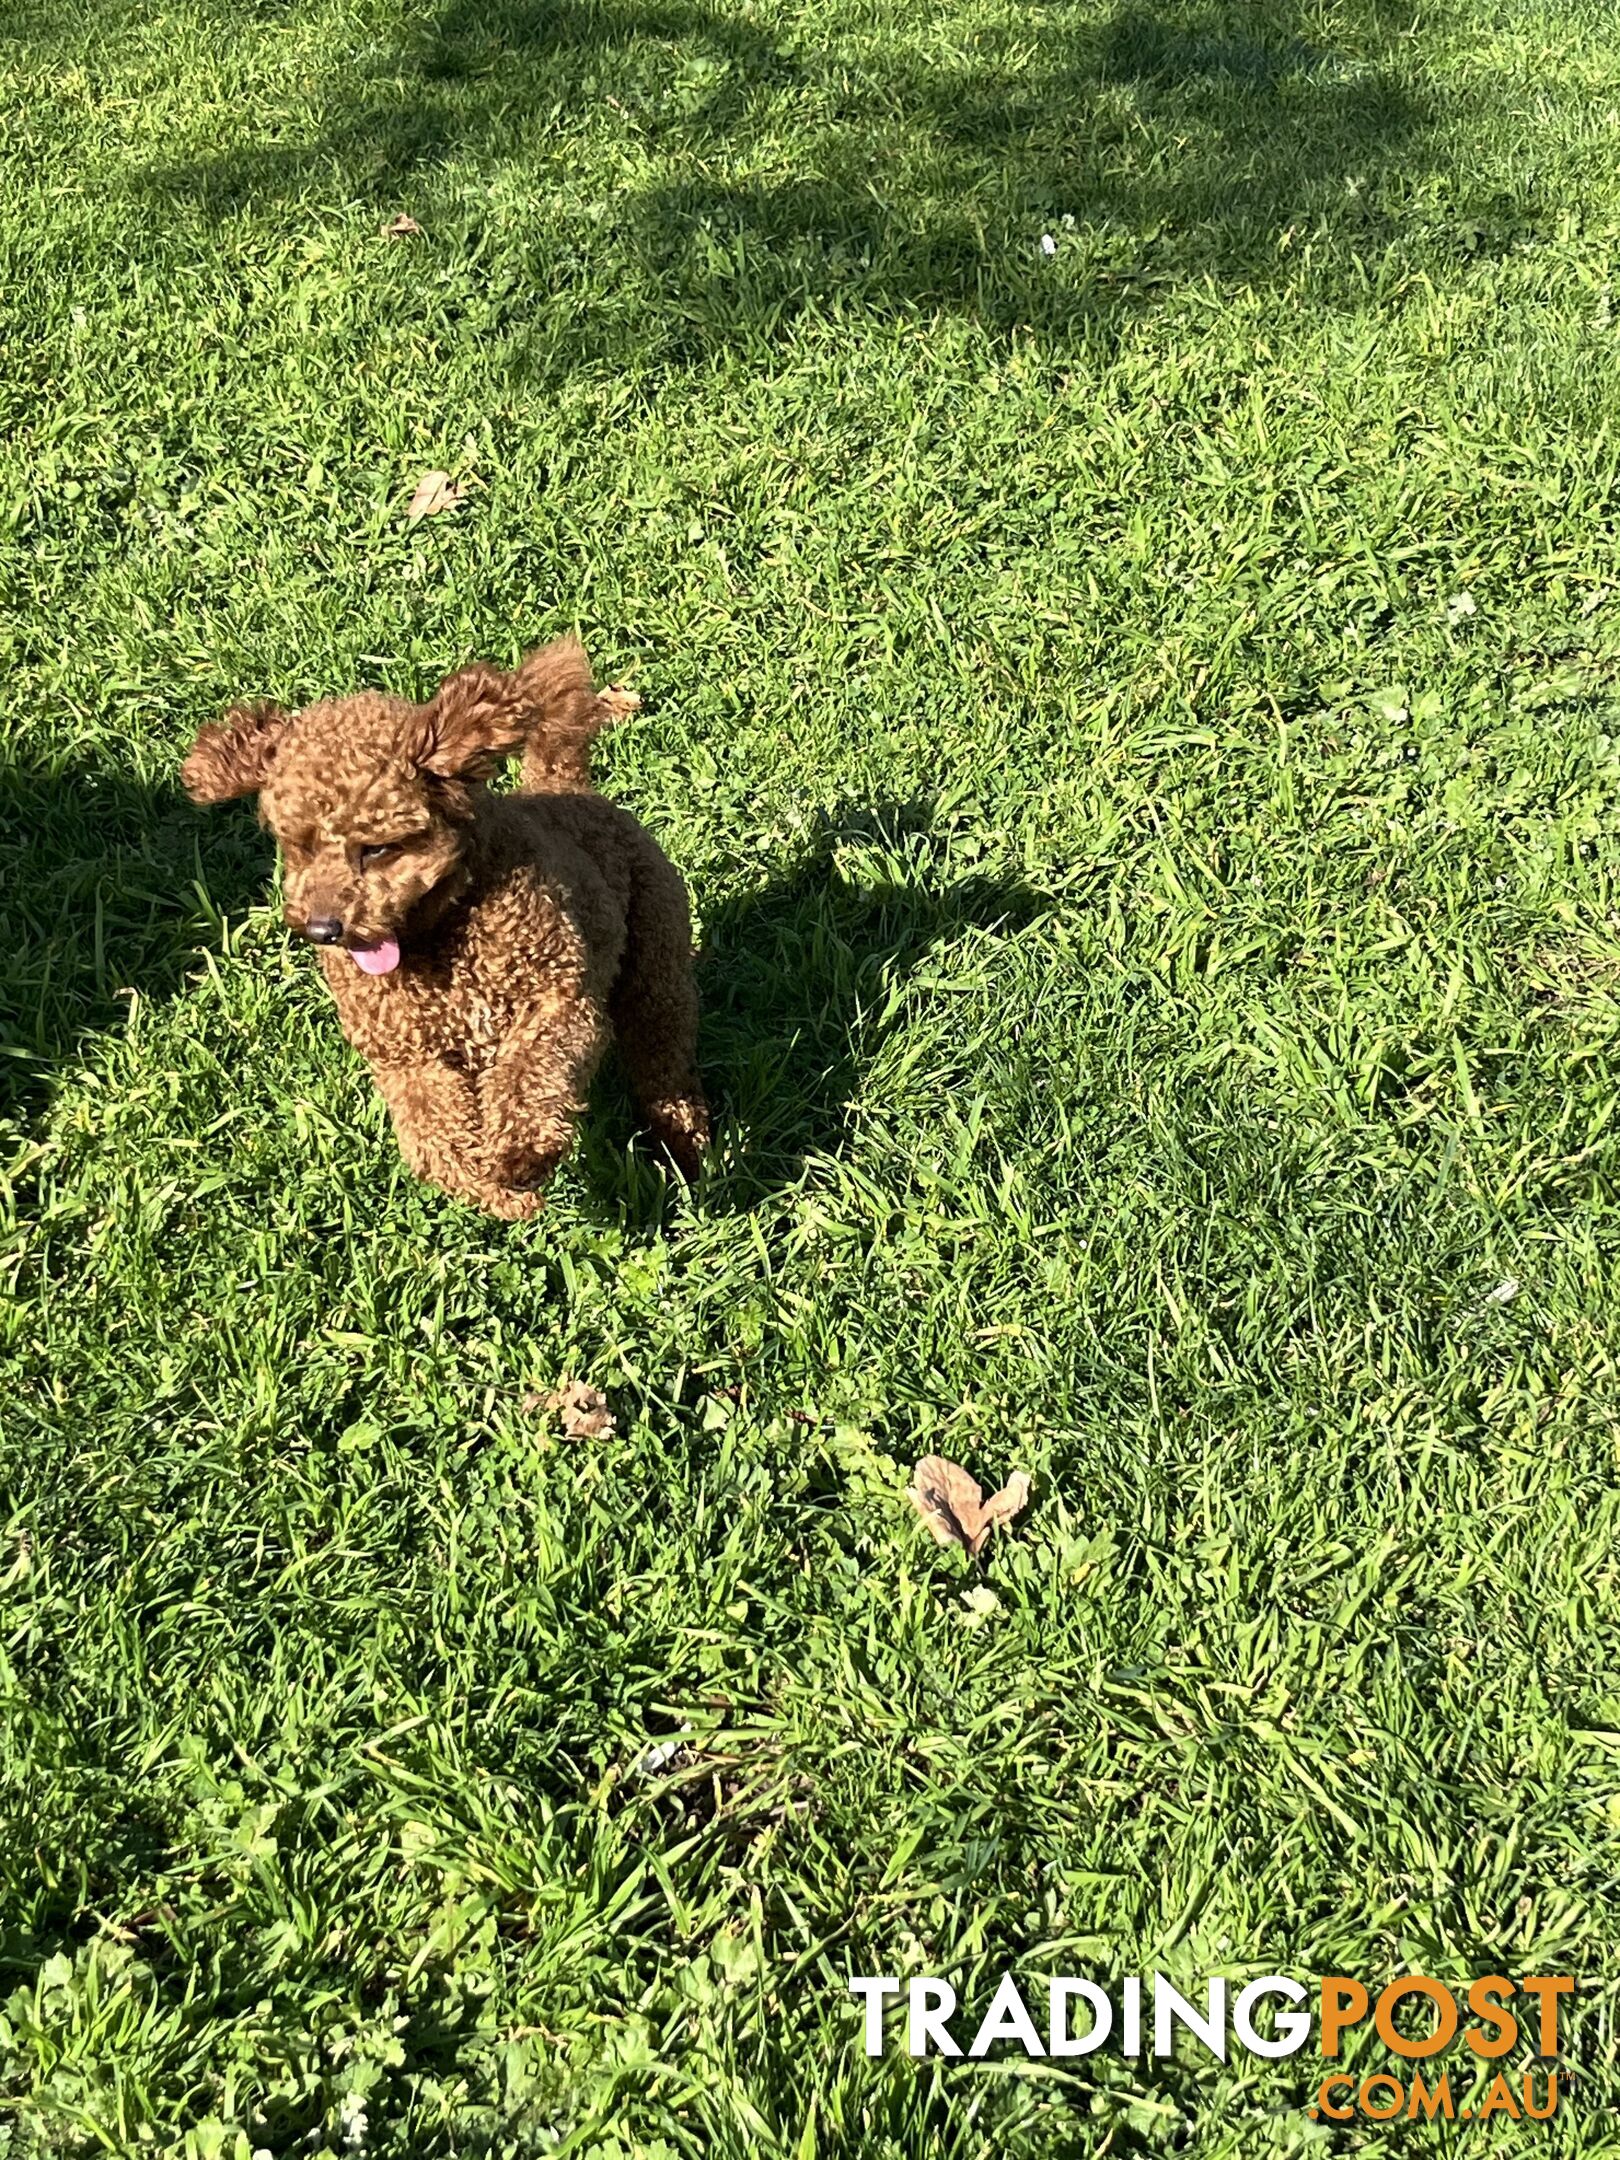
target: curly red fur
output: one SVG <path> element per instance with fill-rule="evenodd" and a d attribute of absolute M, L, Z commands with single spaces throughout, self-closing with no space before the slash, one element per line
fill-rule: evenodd
<path fill-rule="evenodd" d="M 522 748 L 521 791 L 536 794 L 591 792 L 590 746 L 608 717 L 581 644 L 568 637 L 531 653 L 514 673 L 476 662 L 446 679 L 424 713 L 423 768 L 450 777 L 487 777 L 509 755 Z"/>
<path fill-rule="evenodd" d="M 591 791 L 590 743 L 609 715 L 578 642 L 566 639 L 530 655 L 514 673 L 478 663 L 447 678 L 426 706 L 367 692 L 284 715 L 271 708 L 239 708 L 199 734 L 182 774 L 200 802 L 260 791 L 262 816 L 281 844 L 288 923 L 330 938 L 319 955 L 346 1037 L 370 1062 L 408 1164 L 420 1175 L 498 1215 L 519 1219 L 542 1205 L 541 1187 L 570 1146 L 593 1074 L 611 1035 L 654 1136 L 685 1174 L 694 1175 L 708 1138 L 708 1113 L 694 1061 L 697 1011 L 687 899 L 680 876 L 630 813 Z M 519 792 L 492 796 L 486 777 L 518 748 L 524 752 Z M 363 972 L 353 957 L 398 945 L 398 963 L 382 973 Z"/>
<path fill-rule="evenodd" d="M 192 798 L 199 803 L 214 804 L 259 791 L 267 780 L 287 725 L 287 717 L 277 706 L 261 703 L 230 708 L 222 722 L 203 727 L 182 767 L 182 780 Z"/>

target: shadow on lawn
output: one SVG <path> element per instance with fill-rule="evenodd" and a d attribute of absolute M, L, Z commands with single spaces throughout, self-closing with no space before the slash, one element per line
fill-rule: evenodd
<path fill-rule="evenodd" d="M 73 1951 L 106 1931 L 103 1914 L 123 1908 L 136 1926 L 149 1924 L 158 1914 L 132 1911 L 144 1888 L 161 1880 L 173 1847 L 173 1832 L 128 1775 L 128 1763 L 69 1734 L 53 1713 L 12 1699 L 6 1706 L 16 1755 L 49 1766 L 50 1801 L 27 1790 L 9 1797 L 4 1825 L 14 1869 L 0 1863 L 0 1992 L 33 1983 L 50 1956 Z"/>
<path fill-rule="evenodd" d="M 1051 903 L 1017 883 L 953 872 L 926 803 L 841 809 L 822 818 L 797 856 L 757 890 L 720 905 L 706 920 L 700 975 L 704 1004 L 702 1060 L 720 1118 L 746 1133 L 745 1150 L 719 1181 L 742 1204 L 797 1176 L 808 1153 L 836 1151 L 847 1132 L 850 1101 L 883 1036 L 885 1003 L 932 947 L 972 929 L 1016 932 L 1044 914 Z M 218 916 L 238 914 L 269 891 L 270 845 L 247 817 L 224 818 L 106 769 L 0 769 L 0 880 L 10 897 L 0 980 L 0 1120 L 26 1121 L 43 1103 L 55 1073 L 92 1038 L 128 1020 L 129 994 L 158 999 L 179 990 L 200 948 L 216 945 Z M 603 1195 L 639 1211 L 640 1171 L 626 1172 L 622 1148 L 632 1124 L 623 1089 L 610 1079 L 604 1101 L 585 1127 L 582 1163 Z"/>
<path fill-rule="evenodd" d="M 1258 283 L 1293 274 L 1300 260 L 1359 279 L 1361 260 L 1396 229 L 1379 200 L 1383 176 L 1404 187 L 1430 123 L 1402 13 L 1388 0 L 1355 0 L 1347 49 L 1316 44 L 1305 0 L 1183 1 L 1103 12 L 1060 0 L 1022 10 L 1018 19 L 908 24 L 904 47 L 851 16 L 817 36 L 792 20 L 727 13 L 700 0 L 444 0 L 366 48 L 296 109 L 201 160 L 147 171 L 141 184 L 170 207 L 186 202 L 220 218 L 336 186 L 380 217 L 409 206 L 428 226 L 415 260 L 433 274 L 429 305 L 436 322 L 506 339 L 513 366 L 542 376 L 579 362 L 670 360 L 760 344 L 809 302 L 898 312 L 966 310 L 1000 331 L 1078 329 L 1165 288 L 1207 277 Z M 495 215 L 462 189 L 435 208 L 431 175 L 448 162 L 528 160 L 534 184 Z M 587 158 L 611 160 L 601 117 L 620 135 L 617 189 L 592 201 L 567 193 Z"/>
<path fill-rule="evenodd" d="M 129 1019 L 131 991 L 143 999 L 167 996 L 180 986 L 200 944 L 213 942 L 216 913 L 237 913 L 266 890 L 270 873 L 268 845 L 247 820 L 218 820 L 175 793 L 153 789 L 103 766 L 53 770 L 0 766 L 0 886 L 7 894 L 4 941 L 0 951 L 0 1123 L 25 1120 L 40 1107 L 56 1071 L 88 1037 Z"/>
<path fill-rule="evenodd" d="M 908 975 L 937 947 L 972 930 L 1012 935 L 1047 915 L 1054 902 L 1017 882 L 953 870 L 926 801 L 869 808 L 843 807 L 821 818 L 797 856 L 758 889 L 726 902 L 705 916 L 699 972 L 703 1011 L 699 1056 L 722 1140 L 718 1164 L 706 1186 L 710 1205 L 747 1209 L 764 1193 L 796 1181 L 810 1153 L 838 1153 L 849 1133 L 852 1099 L 882 1045 L 891 1000 L 903 996 Z M 585 1135 L 584 1158 L 592 1184 L 637 1215 L 657 1208 L 657 1198 L 636 1172 L 625 1173 L 622 1143 L 633 1121 L 621 1084 L 610 1078 L 604 1110 Z"/>

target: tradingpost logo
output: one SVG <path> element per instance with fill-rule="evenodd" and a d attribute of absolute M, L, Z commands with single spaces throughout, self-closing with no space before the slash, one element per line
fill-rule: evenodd
<path fill-rule="evenodd" d="M 1209 1978 L 1198 2003 L 1156 1972 L 1148 1981 L 1132 1976 L 1108 1985 L 1083 1977 L 1051 1978 L 1040 1995 L 1026 1995 L 1013 1974 L 1003 1975 L 977 2022 L 960 2007 L 954 1987 L 939 1977 L 855 1976 L 847 1987 L 864 2005 L 863 2049 L 870 2058 L 885 2053 L 885 2006 L 904 1994 L 905 2050 L 915 2057 L 983 2058 L 996 2043 L 1012 2043 L 1030 2057 L 1075 2058 L 1107 2049 L 1129 2058 L 1169 2056 L 1181 2032 L 1222 2063 L 1235 2051 L 1264 2059 L 1292 2058 L 1313 2041 L 1327 2070 L 1302 2104 L 1312 2119 L 1330 2121 L 1549 2119 L 1559 2104 L 1560 2008 L 1576 1991 L 1571 1975 L 1480 1976 L 1459 1990 L 1425 1975 L 1396 1976 L 1377 1988 L 1348 1975 L 1323 1976 L 1308 1983 L 1276 1973 L 1254 1979 L 1232 1993 L 1225 1978 Z M 1352 2073 L 1337 2069 L 1346 2035 L 1354 2031 L 1386 2050 L 1390 2066 Z M 1541 2060 L 1509 2070 L 1503 2059 L 1528 2048 Z"/>

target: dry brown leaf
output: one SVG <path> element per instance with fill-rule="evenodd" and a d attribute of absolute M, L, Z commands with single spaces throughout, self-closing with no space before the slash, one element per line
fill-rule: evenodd
<path fill-rule="evenodd" d="M 383 237 L 398 238 L 419 235 L 422 229 L 416 220 L 402 212 L 390 223 L 382 228 Z"/>
<path fill-rule="evenodd" d="M 454 507 L 462 500 L 464 489 L 448 472 L 431 471 L 421 476 L 406 511 L 408 521 L 412 523 Z"/>
<path fill-rule="evenodd" d="M 1001 1489 L 985 1502 L 980 1486 L 961 1465 L 932 1454 L 917 1463 L 908 1493 L 934 1538 L 943 1545 L 960 1544 L 977 1558 L 996 1524 L 1009 1522 L 1027 1503 L 1031 1480 L 1024 1472 L 1015 1472 Z"/>
<path fill-rule="evenodd" d="M 971 1549 L 971 1537 L 978 1523 L 982 1502 L 982 1489 L 961 1466 L 936 1455 L 925 1456 L 916 1466 L 909 1494 L 932 1535 L 942 1545 L 960 1544 Z"/>
<path fill-rule="evenodd" d="M 640 710 L 642 701 L 638 693 L 621 686 L 611 686 L 599 692 L 599 703 L 604 709 L 607 722 L 611 724 L 624 720 Z"/>
<path fill-rule="evenodd" d="M 998 1524 L 1005 1524 L 1022 1511 L 1027 1503 L 1031 1483 L 1029 1475 L 1020 1471 L 1012 1474 L 1003 1487 L 982 1505 L 979 1527 L 969 1548 L 976 1556 L 987 1540 L 990 1529 Z"/>
<path fill-rule="evenodd" d="M 616 1428 L 604 1394 L 579 1380 L 570 1378 L 544 1398 L 540 1407 L 559 1413 L 564 1433 L 571 1438 L 594 1438 L 611 1434 Z"/>

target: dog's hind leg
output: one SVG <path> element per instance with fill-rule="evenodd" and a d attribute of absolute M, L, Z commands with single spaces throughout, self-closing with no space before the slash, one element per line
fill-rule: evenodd
<path fill-rule="evenodd" d="M 610 1014 L 627 1076 L 653 1139 L 687 1180 L 695 1179 L 710 1136 L 709 1111 L 696 1064 L 698 1002 L 693 967 L 690 918 L 683 881 L 651 842 L 637 863 L 637 876 L 629 907 L 626 946 L 610 1001 Z"/>

